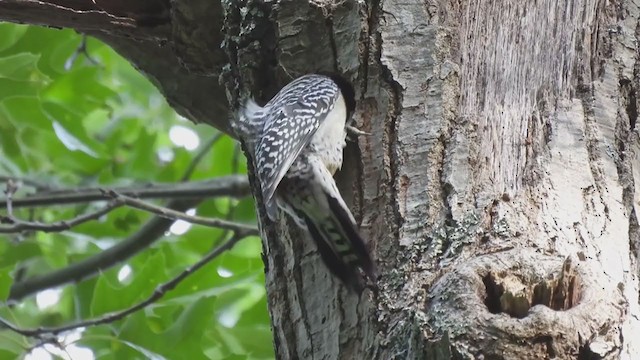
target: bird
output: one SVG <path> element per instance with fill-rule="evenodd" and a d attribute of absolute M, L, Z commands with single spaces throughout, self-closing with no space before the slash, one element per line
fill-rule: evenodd
<path fill-rule="evenodd" d="M 359 269 L 374 283 L 377 278 L 376 266 L 359 231 L 354 217 L 340 193 L 333 176 L 342 166 L 343 150 L 346 145 L 347 133 L 365 134 L 347 124 L 355 109 L 355 96 L 353 88 L 344 78 L 335 75 L 309 74 L 295 79 L 285 86 L 262 107 L 252 99 L 248 99 L 238 112 L 235 130 L 245 143 L 254 162 L 256 175 L 261 188 L 261 194 L 267 217 L 272 221 L 279 219 L 278 208 L 291 217 L 296 225 L 313 240 L 324 263 L 335 276 L 350 289 L 361 291 L 363 287 Z"/>

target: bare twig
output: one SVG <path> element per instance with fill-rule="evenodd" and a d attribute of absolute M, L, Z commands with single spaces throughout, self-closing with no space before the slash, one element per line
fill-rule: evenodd
<path fill-rule="evenodd" d="M 33 231 L 56 232 L 67 230 L 73 227 L 89 221 L 97 219 L 118 207 L 124 205 L 124 202 L 118 199 L 114 199 L 103 207 L 93 212 L 81 215 L 69 220 L 65 220 L 52 223 L 45 223 L 21 220 L 14 217 L 5 217 L 6 222 L 10 223 L 13 225 L 5 226 L 0 226 L 0 234 L 5 233 L 16 233 L 29 230 Z"/>
<path fill-rule="evenodd" d="M 130 307 L 120 311 L 107 314 L 103 316 L 94 319 L 86 320 L 58 327 L 43 327 L 32 329 L 24 329 L 17 326 L 4 319 L 0 318 L 0 326 L 8 329 L 24 336 L 33 337 L 38 337 L 44 334 L 56 334 L 82 327 L 86 327 L 110 323 L 121 319 L 126 316 L 142 309 L 163 297 L 167 292 L 172 290 L 183 280 L 226 251 L 230 249 L 239 241 L 250 234 L 241 232 L 235 232 L 233 237 L 229 240 L 211 251 L 200 260 L 169 281 L 158 286 L 151 295 L 144 300 Z"/>
<path fill-rule="evenodd" d="M 7 219 L 13 218 L 13 196 L 18 189 L 17 183 L 14 180 L 10 179 L 6 183 L 6 187 L 4 192 L 6 199 L 5 204 L 7 212 Z M 0 217 L 0 222 L 5 222 L 6 219 Z"/>
<path fill-rule="evenodd" d="M 116 187 L 108 189 L 123 195 L 146 199 L 151 198 L 176 199 L 190 199 L 220 196 L 243 197 L 249 194 L 250 190 L 247 178 L 243 175 L 230 175 L 209 180 L 192 182 L 163 184 L 151 184 L 134 187 Z M 12 208 L 58 205 L 87 202 L 110 199 L 103 188 L 85 188 L 83 189 L 61 189 L 19 198 L 12 199 Z M 7 199 L 0 199 L 0 207 L 6 207 Z"/>
<path fill-rule="evenodd" d="M 29 178 L 16 176 L 0 175 L 0 182 L 6 182 L 12 180 L 19 184 L 23 184 L 30 187 L 34 188 L 39 191 L 44 190 L 50 190 L 55 187 L 51 184 L 45 183 Z"/>
<path fill-rule="evenodd" d="M 26 354 L 31 353 L 35 349 L 49 344 L 67 353 L 66 348 L 60 338 L 54 335 L 48 334 L 44 335 L 34 336 L 38 341 L 30 345 L 28 349 L 25 352 Z M 0 328 L 2 328 L 5 322 L 0 317 Z"/>
<path fill-rule="evenodd" d="M 134 198 L 111 191 L 108 191 L 107 194 L 114 199 L 128 206 L 153 213 L 164 218 L 175 220 L 183 220 L 195 224 L 225 229 L 235 231 L 239 231 L 253 235 L 257 235 L 258 231 L 255 227 L 225 220 L 219 219 L 202 217 L 193 215 L 189 215 L 183 212 L 173 210 L 169 208 L 152 204 L 139 199 Z"/>
<path fill-rule="evenodd" d="M 150 212 L 165 218 L 175 220 L 183 220 L 195 224 L 226 229 L 234 231 L 242 231 L 257 235 L 257 229 L 253 227 L 226 220 L 189 215 L 183 212 L 156 205 L 125 195 L 120 194 L 112 190 L 101 190 L 105 195 L 111 198 L 111 201 L 103 208 L 94 212 L 80 216 L 70 220 L 56 222 L 48 224 L 17 219 L 11 215 L 1 218 L 2 222 L 12 224 L 9 226 L 0 226 L 0 233 L 14 233 L 29 230 L 51 232 L 67 230 L 72 227 L 88 221 L 96 219 L 117 207 L 124 205 Z M 12 205 L 12 195 L 15 190 L 12 182 L 8 182 L 6 193 L 7 212 L 11 213 Z"/>
<path fill-rule="evenodd" d="M 81 43 L 79 45 L 72 55 L 65 61 L 64 68 L 66 71 L 70 70 L 79 55 L 83 55 L 92 65 L 96 66 L 100 66 L 99 62 L 91 57 L 92 56 L 88 53 L 87 44 L 87 35 L 83 34 L 81 39 Z"/>

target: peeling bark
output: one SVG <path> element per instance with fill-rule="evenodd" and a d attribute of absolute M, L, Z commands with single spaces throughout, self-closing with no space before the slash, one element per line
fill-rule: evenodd
<path fill-rule="evenodd" d="M 268 2 L 248 0 L 216 3 L 172 1 L 168 24 L 145 28 L 131 18 L 135 31 L 113 24 L 109 13 L 90 11 L 103 17 L 100 28 L 75 27 L 99 36 L 120 51 L 154 80 L 175 107 L 195 121 L 204 121 L 228 130 L 228 108 L 234 109 L 249 94 L 264 102 L 294 77 L 314 71 L 335 71 L 353 82 L 359 102 L 355 119 L 360 128 L 372 134 L 348 146 L 338 181 L 383 272 L 377 289 L 365 291 L 359 298 L 345 291 L 327 271 L 312 246 L 287 220 L 273 225 L 260 213 L 269 304 L 278 359 L 640 359 L 639 230 L 636 210 L 640 200 L 640 139 L 636 126 L 638 116 L 640 8 L 634 1 L 450 1 L 404 2 L 354 1 Z M 0 17 L 8 19 L 3 6 L 16 1 L 0 1 Z"/>

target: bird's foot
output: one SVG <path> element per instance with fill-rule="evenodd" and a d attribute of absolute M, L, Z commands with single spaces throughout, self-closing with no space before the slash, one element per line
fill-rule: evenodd
<path fill-rule="evenodd" d="M 351 125 L 346 125 L 346 130 L 348 139 L 351 141 L 356 141 L 357 137 L 360 136 L 369 136 L 373 134 L 366 132 L 365 132 Z"/>

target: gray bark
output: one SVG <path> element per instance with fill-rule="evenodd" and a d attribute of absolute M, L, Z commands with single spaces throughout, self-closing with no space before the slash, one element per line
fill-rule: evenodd
<path fill-rule="evenodd" d="M 401 110 L 395 120 L 396 167 L 392 173 L 398 193 L 390 201 L 398 213 L 400 260 L 396 265 L 405 284 L 393 304 L 409 299 L 401 308 L 416 319 L 402 331 L 420 339 L 410 358 L 502 358 L 506 359 L 577 358 L 637 358 L 640 354 L 637 245 L 636 130 L 635 66 L 637 58 L 638 5 L 630 2 L 471 1 L 463 4 L 430 3 L 426 7 L 387 2 L 383 6 L 389 25 L 396 18 L 398 25 L 381 26 L 382 60 L 402 90 Z"/>
<path fill-rule="evenodd" d="M 172 1 L 171 24 L 134 33 L 135 40 L 120 37 L 122 29 L 85 29 L 107 41 L 149 75 L 183 114 L 228 130 L 228 112 L 250 93 L 263 102 L 294 77 L 314 71 L 335 71 L 352 81 L 357 91 L 358 107 L 355 119 L 360 128 L 373 134 L 349 145 L 339 183 L 359 221 L 382 272 L 377 291 L 366 290 L 359 298 L 349 293 L 328 273 L 309 241 L 289 222 L 270 224 L 261 213 L 268 295 L 277 356 L 281 359 L 640 359 L 639 233 L 636 212 L 640 195 L 640 140 L 636 129 L 639 81 L 637 75 L 640 5 L 632 1 L 483 0 L 408 2 L 349 1 L 269 2 L 246 0 L 210 5 L 208 1 Z M 220 34 L 212 20 L 224 23 Z M 229 103 L 219 100 L 226 93 Z"/>
<path fill-rule="evenodd" d="M 417 3 L 383 2 L 345 2 L 338 6 L 283 3 L 269 17 L 276 45 L 269 73 L 279 85 L 306 71 L 334 69 L 352 79 L 358 90 L 357 123 L 374 135 L 360 139 L 340 177 L 343 193 L 353 194 L 352 204 L 359 212 L 362 230 L 370 240 L 383 274 L 377 292 L 366 292 L 359 298 L 348 294 L 329 276 L 310 246 L 289 224 L 264 225 L 270 307 L 279 358 L 348 359 L 367 358 L 437 359 L 550 359 L 633 358 L 640 356 L 639 327 L 635 159 L 635 88 L 637 4 L 574 3 L 502 1 L 498 2 L 471 1 L 463 4 L 440 2 Z M 252 79 L 248 73 L 234 78 Z M 246 87 L 255 91 L 255 81 Z"/>

